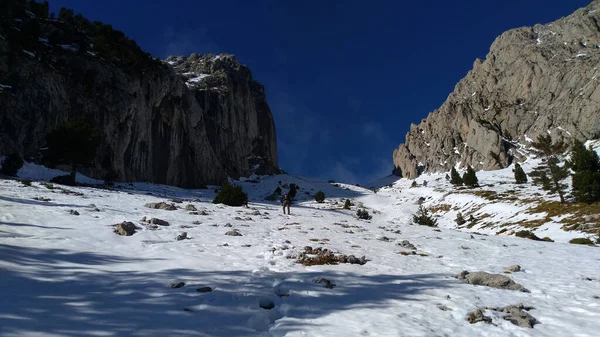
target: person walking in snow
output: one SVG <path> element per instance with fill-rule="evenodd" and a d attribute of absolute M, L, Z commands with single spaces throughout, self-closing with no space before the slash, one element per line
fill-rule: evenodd
<path fill-rule="evenodd" d="M 289 194 L 290 193 L 285 193 L 282 198 L 282 202 L 283 212 L 285 215 L 286 211 L 285 213 L 286 205 L 288 210 L 288 215 L 290 214 L 291 198 Z"/>

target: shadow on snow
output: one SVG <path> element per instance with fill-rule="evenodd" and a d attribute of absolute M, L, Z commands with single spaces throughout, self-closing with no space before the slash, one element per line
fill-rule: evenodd
<path fill-rule="evenodd" d="M 276 329 L 278 333 L 304 330 L 307 323 L 294 319 L 312 319 L 351 309 L 363 308 L 384 309 L 394 305 L 391 301 L 414 301 L 416 295 L 429 289 L 453 286 L 444 274 L 392 275 L 363 275 L 352 272 L 318 272 L 307 268 L 305 272 L 279 273 L 264 268 L 253 271 L 234 270 L 228 271 L 180 269 L 157 271 L 129 271 L 126 264 L 143 263 L 148 260 L 90 253 L 74 253 L 62 249 L 27 248 L 0 244 L 0 298 L 0 335 L 31 335 L 42 332 L 66 336 L 100 335 L 107 336 L 165 336 L 169 335 L 188 336 L 265 336 L 279 318 L 290 318 L 279 322 Z M 338 285 L 333 289 L 325 289 L 313 281 L 320 277 L 330 278 Z M 271 310 L 260 309 L 259 302 L 262 298 L 272 300 L 276 306 Z M 203 286 L 214 287 L 214 292 L 200 293 L 195 290 Z M 177 289 L 170 288 L 171 282 L 182 281 L 187 285 Z M 279 297 L 276 293 L 290 295 Z"/>

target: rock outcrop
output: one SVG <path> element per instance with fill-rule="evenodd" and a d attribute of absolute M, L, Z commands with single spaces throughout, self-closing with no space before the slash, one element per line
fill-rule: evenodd
<path fill-rule="evenodd" d="M 154 59 L 121 33 L 108 26 L 66 13 L 57 19 L 40 16 L 40 8 L 14 2 L 0 16 L 0 154 L 16 152 L 31 160 L 38 158 L 45 145 L 45 135 L 59 124 L 75 117 L 86 116 L 99 128 L 100 145 L 93 167 L 79 171 L 101 180 L 108 168 L 115 170 L 119 181 L 143 181 L 191 188 L 222 183 L 227 175 L 236 178 L 254 173 L 269 174 L 278 172 L 274 121 L 267 104 L 264 87 L 254 80 L 249 69 L 238 62 L 233 55 L 211 55 L 169 58 L 166 62 Z"/>
<path fill-rule="evenodd" d="M 484 60 L 476 60 L 472 69 L 458 84 L 440 108 L 434 111 L 418 125 L 412 124 L 405 141 L 393 152 L 394 173 L 409 178 L 414 178 L 423 172 L 445 172 L 458 164 L 461 168 L 470 165 L 477 170 L 492 170 L 506 167 L 514 161 L 523 159 L 528 142 L 536 139 L 538 135 L 548 132 L 554 137 L 576 138 L 582 140 L 600 138 L 600 69 L 600 0 L 595 0 L 590 5 L 552 23 L 509 30 L 497 38 Z"/>
<path fill-rule="evenodd" d="M 458 279 L 465 280 L 470 284 L 481 286 L 485 286 L 493 288 L 501 289 L 505 289 L 518 291 L 525 292 L 529 292 L 529 290 L 525 288 L 520 284 L 516 283 L 511 279 L 505 275 L 497 274 L 492 274 L 484 272 L 475 272 L 471 273 L 467 271 L 462 271 L 457 277 Z"/>

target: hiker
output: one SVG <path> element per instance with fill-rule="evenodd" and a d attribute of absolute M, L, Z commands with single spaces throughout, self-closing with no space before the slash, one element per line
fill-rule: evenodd
<path fill-rule="evenodd" d="M 285 209 L 287 205 L 288 212 L 288 216 L 290 213 L 290 209 L 291 201 L 292 201 L 290 196 L 289 193 L 285 193 L 282 198 L 282 202 L 283 212 L 285 215 Z"/>

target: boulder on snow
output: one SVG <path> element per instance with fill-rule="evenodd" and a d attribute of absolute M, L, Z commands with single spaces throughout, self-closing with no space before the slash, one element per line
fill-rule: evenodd
<path fill-rule="evenodd" d="M 194 205 L 190 204 L 188 204 L 185 209 L 186 209 L 186 211 L 194 212 L 197 211 L 196 207 Z"/>
<path fill-rule="evenodd" d="M 149 223 L 153 225 L 164 226 L 170 226 L 170 223 L 164 220 L 163 220 L 156 218 L 152 218 L 148 220 L 148 224 Z"/>
<path fill-rule="evenodd" d="M 412 250 L 417 250 L 417 248 L 411 243 L 407 240 L 400 241 L 397 245 L 403 248 L 404 248 Z"/>
<path fill-rule="evenodd" d="M 134 223 L 126 221 L 116 225 L 114 232 L 119 235 L 124 236 L 130 236 L 134 234 L 136 230 L 136 227 Z"/>
<path fill-rule="evenodd" d="M 471 313 L 467 316 L 467 321 L 472 324 L 474 324 L 480 322 L 491 323 L 492 319 L 489 317 L 484 315 L 484 309 L 478 308 L 478 309 Z"/>
<path fill-rule="evenodd" d="M 172 204 L 168 204 L 164 202 L 159 202 L 157 203 L 149 203 L 145 204 L 145 208 L 146 207 L 154 209 L 168 210 L 170 211 L 178 209 Z"/>
<path fill-rule="evenodd" d="M 507 272 L 519 272 L 521 270 L 521 266 L 517 264 L 509 266 L 505 267 L 504 266 L 504 271 Z"/>
<path fill-rule="evenodd" d="M 503 307 L 483 307 L 479 308 L 467 316 L 467 321 L 472 324 L 479 322 L 491 323 L 492 319 L 484 314 L 484 310 L 489 310 L 499 312 L 504 320 L 510 321 L 513 324 L 522 327 L 533 328 L 538 321 L 526 311 L 533 309 L 532 307 L 526 307 L 522 304 L 514 305 Z"/>
<path fill-rule="evenodd" d="M 204 293 L 212 292 L 214 288 L 206 286 L 205 287 L 201 287 L 196 289 L 197 292 Z"/>
<path fill-rule="evenodd" d="M 275 305 L 273 301 L 269 299 L 264 298 L 259 300 L 259 304 L 260 308 L 268 310 L 274 309 Z"/>
<path fill-rule="evenodd" d="M 471 273 L 467 271 L 462 271 L 456 278 L 461 279 L 467 280 L 467 282 L 474 285 L 478 285 L 501 289 L 514 290 L 524 292 L 530 292 L 521 285 L 516 283 L 508 277 L 504 275 L 496 274 L 492 274 L 485 272 L 477 272 Z"/>
<path fill-rule="evenodd" d="M 171 284 L 171 288 L 180 288 L 186 285 L 185 284 L 184 282 L 176 282 Z"/>
<path fill-rule="evenodd" d="M 242 234 L 238 231 L 240 230 L 235 229 L 234 230 L 226 232 L 225 235 L 232 236 L 242 236 Z"/>
<path fill-rule="evenodd" d="M 326 288 L 331 289 L 333 289 L 336 285 L 334 282 L 328 279 L 324 278 L 318 278 L 315 282 Z"/>
<path fill-rule="evenodd" d="M 187 236 L 187 232 L 183 232 L 177 236 L 176 239 L 178 241 L 184 240 L 188 238 Z"/>

